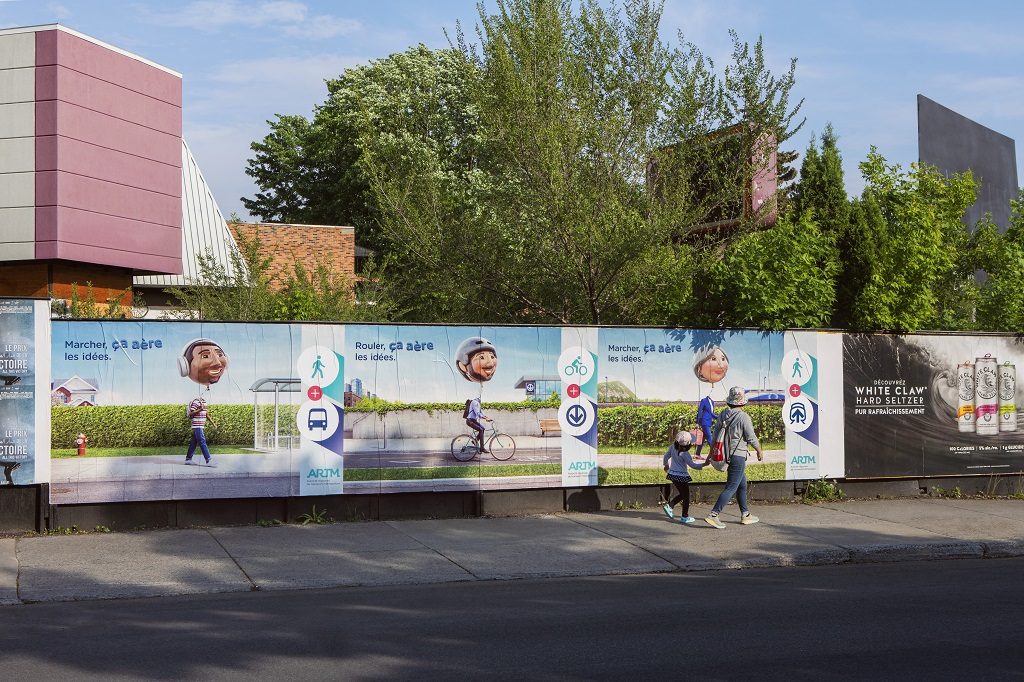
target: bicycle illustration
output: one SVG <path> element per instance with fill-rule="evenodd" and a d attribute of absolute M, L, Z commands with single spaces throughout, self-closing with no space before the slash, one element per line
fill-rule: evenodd
<path fill-rule="evenodd" d="M 515 440 L 508 434 L 498 432 L 492 421 L 490 428 L 490 434 L 485 441 L 485 448 L 494 459 L 502 461 L 510 459 L 514 455 L 516 448 Z M 461 434 L 452 439 L 451 445 L 451 454 L 457 461 L 468 461 L 479 455 L 479 449 L 475 435 Z"/>
<path fill-rule="evenodd" d="M 572 363 L 567 366 L 564 371 L 567 376 L 570 376 L 574 374 L 579 374 L 580 377 L 584 376 L 588 373 L 588 369 L 582 361 L 582 358 L 578 356 Z"/>

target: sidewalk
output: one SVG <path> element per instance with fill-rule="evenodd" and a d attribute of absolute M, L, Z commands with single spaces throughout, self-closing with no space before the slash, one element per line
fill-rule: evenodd
<path fill-rule="evenodd" d="M 661 572 L 1017 556 L 1024 556 L 1024 501 L 983 499 L 855 501 L 812 505 L 795 504 L 754 506 L 762 523 L 741 527 L 734 504 L 722 516 L 728 528 L 716 531 L 701 521 L 689 528 L 664 517 L 659 509 L 529 517 L 337 523 L 319 526 L 235 527 L 0 539 L 0 604 L 262 590 L 274 590 Z M 697 505 L 690 512 L 701 519 L 709 508 Z"/>

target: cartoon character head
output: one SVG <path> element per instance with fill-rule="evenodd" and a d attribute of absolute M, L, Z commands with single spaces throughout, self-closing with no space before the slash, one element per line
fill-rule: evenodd
<path fill-rule="evenodd" d="M 700 350 L 695 356 L 693 367 L 695 375 L 700 381 L 715 384 L 721 382 L 727 374 L 729 367 L 729 358 L 718 345 L 712 345 Z"/>
<path fill-rule="evenodd" d="M 484 337 L 470 337 L 461 343 L 456 351 L 455 358 L 456 366 L 459 371 L 467 380 L 479 383 L 489 381 L 496 372 L 498 362 L 495 346 Z"/>
<path fill-rule="evenodd" d="M 187 376 L 196 383 L 207 386 L 217 383 L 224 375 L 228 367 L 229 360 L 227 355 L 217 343 L 209 339 L 201 338 L 192 341 L 187 344 L 178 360 L 179 373 L 183 377 Z"/>

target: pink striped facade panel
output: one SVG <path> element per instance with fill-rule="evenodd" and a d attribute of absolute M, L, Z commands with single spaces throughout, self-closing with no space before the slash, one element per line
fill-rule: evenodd
<path fill-rule="evenodd" d="M 61 206 L 36 207 L 36 223 L 45 227 L 39 235 L 39 242 L 49 241 L 94 246 L 100 248 L 137 253 L 140 258 L 159 257 L 180 257 L 182 247 L 180 230 L 172 227 L 142 224 L 137 221 Z"/>
<path fill-rule="evenodd" d="M 49 65 L 35 68 L 36 100 L 59 100 L 73 104 L 123 120 L 139 124 L 166 133 L 180 137 L 182 132 L 182 111 L 180 107 L 139 93 L 133 90 L 101 80 L 63 65 Z"/>
<path fill-rule="evenodd" d="M 180 198 L 181 192 L 181 168 L 69 138 L 50 135 L 35 138 L 36 171 L 62 171 L 139 189 L 146 190 Z"/>
<path fill-rule="evenodd" d="M 180 108 L 182 104 L 182 82 L 180 77 L 141 61 L 60 30 L 49 30 L 36 32 L 36 66 L 64 65 L 85 74 L 132 90 Z"/>
<path fill-rule="evenodd" d="M 36 206 L 59 206 L 81 209 L 87 211 L 141 222 L 140 229 L 147 230 L 147 225 L 168 227 L 181 230 L 181 197 L 169 196 L 62 171 L 36 171 Z M 61 238 L 66 237 L 65 230 L 61 228 Z"/>
<path fill-rule="evenodd" d="M 172 135 L 96 112 L 73 104 L 56 100 L 36 102 L 36 136 L 54 135 L 68 137 L 99 146 L 116 150 L 181 168 L 181 136 Z"/>
<path fill-rule="evenodd" d="M 82 263 L 93 263 L 128 268 L 141 273 L 182 274 L 181 259 L 160 255 L 141 254 L 136 252 L 100 247 L 89 244 L 77 244 L 64 241 L 36 241 L 35 256 L 36 260 L 50 260 L 57 259 Z"/>
<path fill-rule="evenodd" d="M 147 272 L 178 274 L 182 271 L 182 204 L 181 77 L 159 67 L 60 29 L 38 31 L 35 35 L 35 257 L 124 267 Z"/>

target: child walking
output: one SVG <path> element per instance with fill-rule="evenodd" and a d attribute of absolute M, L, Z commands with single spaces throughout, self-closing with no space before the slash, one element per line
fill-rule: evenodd
<path fill-rule="evenodd" d="M 682 501 L 682 515 L 680 522 L 688 525 L 694 523 L 695 519 L 689 515 L 690 497 L 689 484 L 692 480 L 688 472 L 688 468 L 699 470 L 705 466 L 706 462 L 696 463 L 691 456 L 692 436 L 688 431 L 680 431 L 676 436 L 675 441 L 670 445 L 663 458 L 664 469 L 667 474 L 666 478 L 672 482 L 678 492 L 673 498 L 662 506 L 665 515 L 670 519 L 674 518 L 673 508 Z"/>

